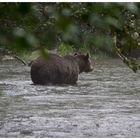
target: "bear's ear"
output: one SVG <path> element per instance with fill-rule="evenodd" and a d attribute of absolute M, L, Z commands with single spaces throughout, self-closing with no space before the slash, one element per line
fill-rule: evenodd
<path fill-rule="evenodd" d="M 87 59 L 89 59 L 89 53 L 87 53 L 85 57 Z"/>
<path fill-rule="evenodd" d="M 74 53 L 74 56 L 77 56 L 78 54 L 79 53 Z"/>

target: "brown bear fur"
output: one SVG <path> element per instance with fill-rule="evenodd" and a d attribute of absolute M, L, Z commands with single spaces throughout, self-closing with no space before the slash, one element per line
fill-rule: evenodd
<path fill-rule="evenodd" d="M 32 63 L 31 68 L 31 78 L 34 84 L 44 85 L 53 84 L 76 84 L 76 83 L 78 79 L 78 74 L 82 72 L 88 72 L 92 71 L 92 68 L 90 64 L 89 56 L 88 54 L 86 55 L 67 55 L 63 57 L 60 56 L 56 54 L 48 54 L 46 59 L 41 57 L 38 58 Z"/>

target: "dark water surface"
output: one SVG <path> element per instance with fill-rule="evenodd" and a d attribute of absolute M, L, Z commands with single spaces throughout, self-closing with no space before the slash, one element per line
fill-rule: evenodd
<path fill-rule="evenodd" d="M 32 85 L 29 74 L 30 68 L 23 66 L 19 63 L 11 61 L 0 62 L 0 137 L 67 137 L 130 137 L 140 137 L 140 73 L 136 74 L 134 73 L 121 62 L 121 60 L 106 60 L 102 61 L 96 61 L 96 65 L 95 70 L 91 73 L 86 74 L 84 73 L 79 76 L 78 86 L 36 86 Z"/>

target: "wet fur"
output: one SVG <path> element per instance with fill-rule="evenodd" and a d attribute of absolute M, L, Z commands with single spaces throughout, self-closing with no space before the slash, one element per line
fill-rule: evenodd
<path fill-rule="evenodd" d="M 85 56 L 84 55 L 80 55 L 72 56 L 74 55 L 69 55 L 62 57 L 56 54 L 48 54 L 48 55 L 46 59 L 41 57 L 37 58 L 33 63 L 31 66 L 31 78 L 34 84 L 46 85 L 55 84 L 76 84 L 76 83 L 78 79 L 78 74 L 82 72 L 83 72 L 84 68 L 85 65 L 86 67 L 86 63 L 84 59 L 80 58 L 81 57 L 85 58 Z"/>

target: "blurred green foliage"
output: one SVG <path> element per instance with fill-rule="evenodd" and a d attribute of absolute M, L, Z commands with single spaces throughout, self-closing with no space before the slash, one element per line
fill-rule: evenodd
<path fill-rule="evenodd" d="M 135 49 L 139 49 L 140 41 L 139 32 L 140 34 L 140 19 L 139 15 L 140 9 L 140 4 L 138 3 L 86 3 L 24 3 L 20 3 L 0 3 L 0 42 L 0 46 L 3 46 L 2 49 L 8 49 L 13 51 L 11 52 L 16 52 L 31 51 L 39 49 L 44 56 L 47 52 L 46 49 L 57 49 L 63 54 L 73 51 L 86 50 L 91 52 L 92 54 L 100 52 L 106 53 L 112 56 L 117 52 L 120 57 L 122 58 L 124 63 L 126 64 L 135 72 L 139 69 L 139 65 L 136 63 L 135 59 L 131 58 L 131 52 Z"/>
<path fill-rule="evenodd" d="M 63 43 L 61 43 L 58 47 L 58 53 L 59 51 L 60 55 L 64 56 L 65 55 L 69 55 L 67 54 L 72 53 L 76 51 L 73 46 L 67 45 Z"/>

